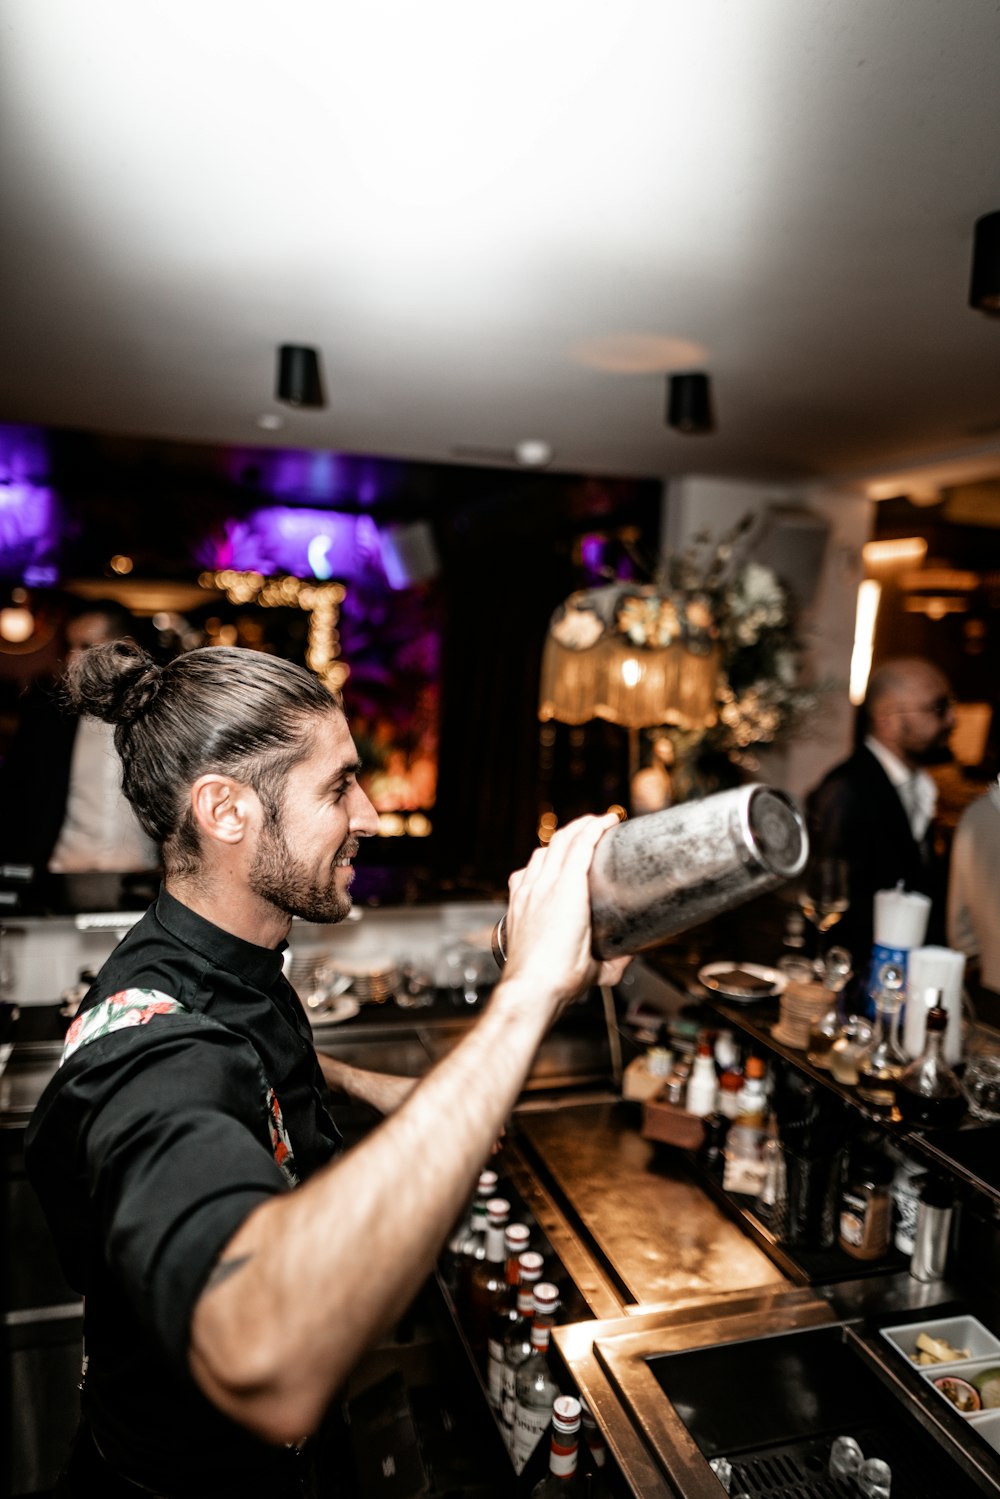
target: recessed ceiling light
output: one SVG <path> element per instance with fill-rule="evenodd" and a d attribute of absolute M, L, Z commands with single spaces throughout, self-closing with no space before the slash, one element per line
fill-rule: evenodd
<path fill-rule="evenodd" d="M 256 419 L 256 425 L 261 429 L 267 431 L 275 431 L 281 429 L 284 425 L 284 417 L 277 413 L 262 413 Z"/>
<path fill-rule="evenodd" d="M 515 450 L 516 461 L 521 465 L 527 467 L 543 467 L 551 462 L 553 455 L 553 450 L 550 444 L 541 439 L 526 439 L 517 444 Z"/>

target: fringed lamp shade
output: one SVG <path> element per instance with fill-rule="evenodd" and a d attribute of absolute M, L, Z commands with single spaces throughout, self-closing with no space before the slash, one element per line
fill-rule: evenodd
<path fill-rule="evenodd" d="M 541 674 L 539 718 L 578 725 L 597 717 L 633 730 L 667 724 L 688 730 L 711 727 L 716 721 L 720 655 L 710 615 L 691 601 L 648 587 L 615 585 L 572 595 L 554 614 L 544 646 Z"/>

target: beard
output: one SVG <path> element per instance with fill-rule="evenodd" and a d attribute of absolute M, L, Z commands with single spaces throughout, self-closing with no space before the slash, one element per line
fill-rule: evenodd
<path fill-rule="evenodd" d="M 911 757 L 918 766 L 925 767 L 930 767 L 943 765 L 951 763 L 955 758 L 949 742 L 945 741 L 934 741 L 919 750 L 910 750 Z"/>
<path fill-rule="evenodd" d="M 353 870 L 348 872 L 339 887 L 334 874 L 328 882 L 321 882 L 299 861 L 295 859 L 279 827 L 269 824 L 261 833 L 254 865 L 249 876 L 249 884 L 254 893 L 285 914 L 316 923 L 336 923 L 345 919 L 352 907 L 349 885 L 353 880 Z M 357 840 L 351 838 L 338 851 L 337 857 L 353 857 L 358 848 Z"/>

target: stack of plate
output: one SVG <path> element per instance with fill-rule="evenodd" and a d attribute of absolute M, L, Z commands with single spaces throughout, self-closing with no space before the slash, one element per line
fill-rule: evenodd
<path fill-rule="evenodd" d="M 319 965 L 315 974 L 316 988 L 335 989 L 341 993 L 349 993 L 361 1003 L 383 1003 L 394 996 L 401 983 L 400 969 L 396 964 L 376 966 L 365 964 L 352 964 L 330 959 Z"/>
<path fill-rule="evenodd" d="M 302 1000 L 319 987 L 318 980 L 319 970 L 329 961 L 329 953 L 325 951 L 296 954 L 290 951 L 285 954 L 284 973 Z"/>
<path fill-rule="evenodd" d="M 789 980 L 780 1000 L 780 1016 L 778 1024 L 772 1028 L 772 1038 L 794 1049 L 807 1049 L 811 1026 L 824 1014 L 831 1002 L 831 996 L 821 983 Z"/>

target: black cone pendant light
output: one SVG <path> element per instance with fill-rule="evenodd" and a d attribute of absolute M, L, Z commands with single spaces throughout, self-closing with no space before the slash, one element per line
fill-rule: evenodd
<path fill-rule="evenodd" d="M 668 379 L 666 422 L 671 427 L 685 434 L 709 433 L 714 427 L 709 379 L 707 374 L 701 372 L 670 375 Z"/>
<path fill-rule="evenodd" d="M 317 350 L 311 347 L 284 344 L 278 348 L 277 400 L 293 406 L 317 408 L 325 406 L 325 400 Z"/>
<path fill-rule="evenodd" d="M 980 217 L 975 223 L 973 257 L 969 299 L 971 306 L 991 315 L 1000 315 L 1000 210 Z"/>

